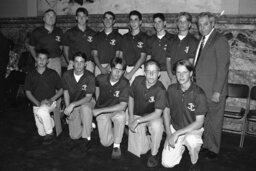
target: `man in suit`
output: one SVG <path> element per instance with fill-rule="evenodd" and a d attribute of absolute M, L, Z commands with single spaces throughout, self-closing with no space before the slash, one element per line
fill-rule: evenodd
<path fill-rule="evenodd" d="M 198 19 L 198 23 L 199 31 L 202 36 L 201 40 L 198 46 L 194 62 L 195 70 L 195 76 L 196 82 L 206 93 L 209 110 L 206 116 L 206 119 L 204 125 L 205 130 L 204 135 L 204 146 L 206 153 L 206 158 L 211 159 L 216 158 L 220 148 L 222 127 L 223 123 L 223 118 L 225 103 L 225 98 L 227 94 L 228 74 L 230 59 L 229 45 L 227 39 L 221 34 L 214 29 L 215 21 L 214 15 L 208 12 L 204 12 L 199 14 Z"/>

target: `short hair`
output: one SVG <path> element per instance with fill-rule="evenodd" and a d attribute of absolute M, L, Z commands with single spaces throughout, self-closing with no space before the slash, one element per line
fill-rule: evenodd
<path fill-rule="evenodd" d="M 81 7 L 76 10 L 76 15 L 77 17 L 78 13 L 82 12 L 83 13 L 87 16 L 88 16 L 88 12 L 86 8 Z"/>
<path fill-rule="evenodd" d="M 115 15 L 112 11 L 108 11 L 104 13 L 103 16 L 103 20 L 105 18 L 107 14 L 112 16 L 114 21 L 115 19 Z"/>
<path fill-rule="evenodd" d="M 198 18 L 207 17 L 210 19 L 210 22 L 215 23 L 215 17 L 212 13 L 208 12 L 204 12 L 200 13 L 197 17 L 197 21 L 200 19 Z"/>
<path fill-rule="evenodd" d="M 163 13 L 157 13 L 153 15 L 153 21 L 157 18 L 159 18 L 163 21 L 165 21 L 165 17 Z"/>
<path fill-rule="evenodd" d="M 151 59 L 147 61 L 146 61 L 144 65 L 144 70 L 147 70 L 147 67 L 150 65 L 156 65 L 159 71 L 160 69 L 160 65 L 156 60 L 152 59 Z"/>
<path fill-rule="evenodd" d="M 56 15 L 55 16 L 57 15 L 55 11 L 53 9 L 49 9 L 44 12 L 44 17 L 45 15 L 46 14 L 50 12 L 52 12 Z"/>
<path fill-rule="evenodd" d="M 42 54 L 46 56 L 47 56 L 48 59 L 50 54 L 46 49 L 40 49 L 36 51 L 36 56 L 40 55 L 38 54 Z"/>
<path fill-rule="evenodd" d="M 139 20 L 142 20 L 142 15 L 139 11 L 135 10 L 134 10 L 130 12 L 129 15 L 129 20 L 131 16 L 134 15 L 138 16 Z"/>
<path fill-rule="evenodd" d="M 86 62 L 87 60 L 87 55 L 85 53 L 81 52 L 76 52 L 73 56 L 72 58 L 73 62 L 76 57 L 82 57 Z"/>
<path fill-rule="evenodd" d="M 186 12 L 180 12 L 177 16 L 177 22 L 181 16 L 185 16 L 188 22 L 192 23 L 192 15 L 190 13 Z"/>
<path fill-rule="evenodd" d="M 174 65 L 174 71 L 176 74 L 177 67 L 180 66 L 185 66 L 186 68 L 189 72 L 193 71 L 194 68 L 193 65 L 189 60 L 185 59 L 180 59 L 182 60 L 178 60 Z"/>
<path fill-rule="evenodd" d="M 112 58 L 110 64 L 111 68 L 113 68 L 118 64 L 122 65 L 122 69 L 125 70 L 126 70 L 126 66 L 127 66 L 126 62 L 124 58 L 117 57 L 113 57 L 115 58 Z"/>

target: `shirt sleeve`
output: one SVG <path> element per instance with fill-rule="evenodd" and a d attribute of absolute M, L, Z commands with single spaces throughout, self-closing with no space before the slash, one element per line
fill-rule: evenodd
<path fill-rule="evenodd" d="M 37 37 L 36 34 L 37 36 L 36 30 L 33 30 L 31 34 L 30 33 L 29 41 L 29 45 L 34 46 L 36 46 L 37 41 Z"/>
<path fill-rule="evenodd" d="M 194 59 L 196 54 L 197 48 L 199 42 L 196 38 L 192 37 L 191 36 L 191 40 L 189 42 L 189 47 L 188 58 L 193 58 Z"/>
<path fill-rule="evenodd" d="M 25 80 L 24 89 L 27 91 L 31 91 L 31 74 L 30 73 L 26 76 Z"/>
<path fill-rule="evenodd" d="M 62 43 L 62 45 L 67 46 L 69 46 L 69 41 L 70 43 L 69 36 L 70 32 L 69 34 L 70 31 L 69 30 L 67 31 L 63 34 L 61 41 Z"/>
<path fill-rule="evenodd" d="M 128 102 L 129 96 L 129 82 L 127 82 L 126 86 L 122 89 L 120 93 L 119 100 L 121 102 Z"/>
<path fill-rule="evenodd" d="M 205 115 L 207 113 L 208 109 L 207 104 L 207 100 L 205 94 L 202 92 L 198 94 L 196 99 L 195 101 L 196 105 L 195 114 L 198 115 Z"/>
<path fill-rule="evenodd" d="M 64 73 L 63 77 L 62 78 L 62 85 L 64 90 L 68 90 L 67 80 L 66 76 L 67 78 L 67 73 Z"/>
<path fill-rule="evenodd" d="M 59 89 L 63 88 L 62 83 L 62 81 L 60 77 L 57 72 L 55 72 L 54 77 L 55 82 L 56 84 L 55 83 L 56 87 L 55 85 L 56 90 L 61 90 Z"/>
<path fill-rule="evenodd" d="M 166 58 L 171 58 L 172 56 L 171 51 L 172 47 L 172 43 L 174 43 L 170 40 L 168 40 L 167 43 L 166 56 Z"/>
<path fill-rule="evenodd" d="M 155 109 L 159 109 L 164 110 L 164 109 L 166 106 L 166 102 L 167 98 L 166 95 L 166 91 L 161 89 L 161 91 L 160 89 L 156 95 L 155 100 Z"/>
<path fill-rule="evenodd" d="M 96 89 L 95 84 L 95 77 L 92 75 L 89 76 L 89 80 L 88 83 L 89 81 L 88 88 L 86 90 L 86 94 L 89 94 L 87 93 L 92 94 L 95 92 L 95 87 Z"/>
<path fill-rule="evenodd" d="M 117 51 L 122 51 L 121 44 L 122 38 L 121 34 L 117 33 L 117 34 L 116 38 L 117 36 L 116 42 L 117 40 L 116 44 L 115 49 Z"/>

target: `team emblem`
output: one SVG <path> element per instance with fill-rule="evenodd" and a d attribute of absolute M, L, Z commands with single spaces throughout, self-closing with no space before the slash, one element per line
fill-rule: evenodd
<path fill-rule="evenodd" d="M 193 111 L 191 112 L 195 111 L 195 105 L 192 103 L 188 103 L 188 104 L 187 108 L 191 111 Z"/>
<path fill-rule="evenodd" d="M 85 91 L 86 91 L 87 87 L 87 85 L 85 84 L 83 85 L 82 86 L 82 90 Z"/>
<path fill-rule="evenodd" d="M 138 42 L 137 46 L 138 48 L 142 48 L 143 46 L 143 42 Z"/>
<path fill-rule="evenodd" d="M 116 45 L 116 40 L 115 39 L 111 39 L 110 41 L 110 45 L 114 45 L 112 46 Z"/>
<path fill-rule="evenodd" d="M 120 91 L 115 91 L 114 96 L 115 97 L 119 97 L 119 95 Z"/>
<path fill-rule="evenodd" d="M 149 103 L 151 103 L 155 102 L 154 96 L 151 96 L 149 99 Z"/>
<path fill-rule="evenodd" d="M 57 42 L 60 42 L 60 36 L 56 36 L 55 39 Z"/>
<path fill-rule="evenodd" d="M 92 42 L 93 41 L 93 37 L 92 36 L 88 36 L 87 40 L 88 42 Z"/>
<path fill-rule="evenodd" d="M 189 46 L 186 46 L 185 51 L 184 49 L 185 53 L 188 53 L 189 49 Z"/>

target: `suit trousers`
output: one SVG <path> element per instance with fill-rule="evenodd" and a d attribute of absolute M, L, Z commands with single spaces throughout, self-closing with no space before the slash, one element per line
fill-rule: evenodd
<path fill-rule="evenodd" d="M 224 111 L 226 99 L 225 97 L 221 96 L 220 98 L 220 102 L 218 103 L 213 102 L 209 99 L 207 99 L 209 110 L 206 116 L 204 125 L 204 129 L 205 129 L 203 137 L 204 143 L 203 147 L 213 152 L 218 154 L 220 149 L 221 139 L 223 123 L 224 115 Z"/>

